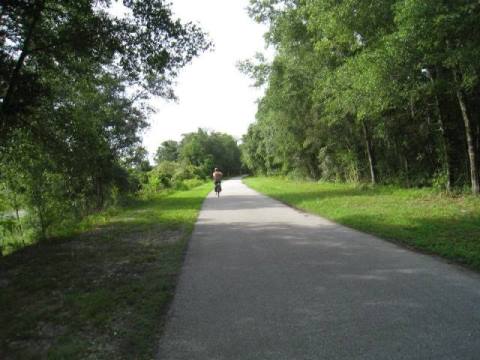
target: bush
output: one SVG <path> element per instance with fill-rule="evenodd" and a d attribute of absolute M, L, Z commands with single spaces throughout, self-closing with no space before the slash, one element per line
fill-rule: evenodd
<path fill-rule="evenodd" d="M 185 190 L 187 190 L 192 189 L 201 185 L 205 183 L 205 181 L 200 179 L 185 179 L 187 180 L 183 180 L 181 183 Z"/>
<path fill-rule="evenodd" d="M 148 197 L 162 191 L 170 189 L 187 190 L 197 186 L 203 183 L 200 175 L 203 170 L 199 167 L 189 164 L 170 161 L 163 161 L 146 174 L 147 181 L 142 184 L 140 192 L 141 196 Z"/>
<path fill-rule="evenodd" d="M 199 179 L 203 177 L 201 174 L 202 174 L 202 169 L 198 167 L 191 164 L 185 163 L 181 163 L 183 164 L 178 164 L 178 167 L 172 179 L 175 182 L 180 182 L 184 180 L 193 179 Z"/>

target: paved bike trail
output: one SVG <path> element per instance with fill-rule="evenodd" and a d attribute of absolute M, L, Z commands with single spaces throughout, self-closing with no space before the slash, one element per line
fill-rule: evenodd
<path fill-rule="evenodd" d="M 436 258 L 413 252 L 377 238 L 333 223 L 316 216 L 303 213 L 253 191 L 236 179 L 224 182 L 220 199 L 211 194 L 205 201 L 193 234 L 163 337 L 160 341 L 158 359 L 173 360 L 241 360 L 394 359 L 480 359 L 480 276 Z"/>

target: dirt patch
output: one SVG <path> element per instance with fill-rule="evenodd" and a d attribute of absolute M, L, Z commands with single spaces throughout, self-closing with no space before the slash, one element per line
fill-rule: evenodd
<path fill-rule="evenodd" d="M 9 324 L 0 328 L 0 359 L 44 359 L 48 358 L 69 359 L 134 359 L 154 357 L 160 328 L 172 298 L 185 251 L 186 237 L 192 229 L 200 203 L 203 196 L 188 198 L 188 202 L 170 198 L 161 198 L 144 203 L 140 202 L 119 211 L 112 217 L 106 217 L 108 222 L 80 235 L 35 244 L 0 259 L 0 324 Z M 137 216 L 136 220 L 125 222 L 127 218 Z"/>
<path fill-rule="evenodd" d="M 18 330 L 9 331 L 0 347 L 0 358 L 47 358 L 53 347 L 60 354 L 73 354 L 77 345 L 70 340 L 74 333 L 84 350 L 82 359 L 97 359 L 95 354 L 102 354 L 102 357 L 118 358 L 118 351 L 124 351 L 125 329 L 132 327 L 132 322 L 144 321 L 137 318 L 136 306 L 146 306 L 141 303 L 143 289 L 152 286 L 147 282 L 162 275 L 164 265 L 162 256 L 165 246 L 176 246 L 186 235 L 183 227 L 177 230 L 158 225 L 117 229 L 113 227 L 100 227 L 67 241 L 55 244 L 40 244 L 34 258 L 27 250 L 31 262 L 16 265 L 2 272 L 0 288 L 23 293 L 21 300 L 3 306 L 13 306 L 21 310 L 19 314 L 10 314 L 7 318 L 0 318 L 1 323 L 16 321 L 19 323 Z M 15 284 L 13 280 L 37 273 L 38 283 Z M 170 286 L 153 286 L 147 298 L 156 291 L 169 291 Z M 169 284 L 175 281 L 171 278 L 172 271 L 165 273 Z M 159 299 L 166 298 L 159 293 Z M 11 357 L 5 354 L 17 354 Z"/>
<path fill-rule="evenodd" d="M 121 241 L 128 241 L 133 242 L 138 244 L 149 245 L 164 243 L 174 243 L 182 239 L 184 235 L 184 229 L 169 230 L 161 227 L 153 227 L 144 231 L 138 232 L 134 232 L 126 235 Z"/>

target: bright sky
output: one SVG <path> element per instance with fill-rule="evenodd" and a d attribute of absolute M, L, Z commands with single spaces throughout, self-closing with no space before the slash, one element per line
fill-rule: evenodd
<path fill-rule="evenodd" d="M 239 139 L 255 119 L 256 105 L 255 101 L 261 96 L 261 91 L 250 86 L 253 82 L 237 70 L 236 65 L 238 61 L 253 57 L 256 52 L 265 52 L 263 37 L 266 28 L 256 23 L 248 17 L 246 10 L 249 0 L 173 0 L 173 11 L 181 20 L 197 22 L 209 35 L 215 46 L 213 51 L 204 53 L 195 59 L 180 72 L 175 89 L 176 94 L 179 98 L 178 103 L 155 99 L 152 103 L 157 112 L 150 117 L 151 128 L 143 136 L 144 145 L 152 157 L 161 142 L 168 140 L 180 140 L 182 134 L 196 131 L 199 127 L 214 131 L 227 133 Z"/>

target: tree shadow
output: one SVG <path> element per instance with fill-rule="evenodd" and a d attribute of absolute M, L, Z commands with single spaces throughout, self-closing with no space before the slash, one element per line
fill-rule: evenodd
<path fill-rule="evenodd" d="M 339 217 L 336 222 L 383 238 L 429 254 L 434 254 L 467 266 L 480 272 L 480 217 L 467 215 L 458 216 L 454 219 L 448 219 L 423 215 L 409 219 L 409 225 L 393 224 L 391 220 L 385 217 L 361 214 Z"/>
<path fill-rule="evenodd" d="M 285 202 L 300 202 L 321 199 L 330 199 L 346 197 L 356 197 L 354 198 L 369 197 L 375 195 L 391 195 L 395 193 L 395 189 L 388 187 L 379 187 L 377 188 L 370 188 L 360 189 L 356 188 L 346 189 L 331 189 L 309 190 L 281 192 L 282 191 L 273 191 L 269 193 L 269 196 Z"/>
<path fill-rule="evenodd" d="M 261 209 L 281 207 L 286 206 L 278 201 L 274 199 L 264 196 L 252 195 L 229 195 L 220 196 L 220 198 L 208 197 L 203 205 L 203 209 L 208 210 L 246 210 Z"/>
<path fill-rule="evenodd" d="M 404 219 L 405 225 L 395 223 L 400 220 L 380 213 L 374 215 L 364 214 L 360 208 L 356 214 L 337 217 L 333 220 L 340 224 L 385 238 L 391 241 L 426 253 L 439 255 L 445 258 L 467 266 L 472 269 L 480 271 L 480 216 L 476 214 L 458 214 L 453 218 L 431 214 L 425 211 L 414 214 L 409 214 L 408 218 Z M 381 186 L 377 188 L 334 190 L 297 191 L 293 192 L 289 191 L 284 193 L 278 192 L 270 193 L 271 196 L 288 205 L 293 204 L 312 203 L 316 200 L 327 200 L 345 197 L 365 198 L 365 204 L 368 205 L 369 197 L 377 195 L 393 195 L 398 189 L 386 186 Z"/>
<path fill-rule="evenodd" d="M 452 328 L 456 331 L 456 338 L 467 339 L 470 348 L 479 346 L 469 334 L 478 330 L 475 314 L 480 295 L 478 291 L 479 277 L 466 276 L 442 262 L 415 253 L 367 234 L 352 230 L 332 223 L 319 226 L 298 225 L 293 222 L 266 222 L 244 221 L 220 222 L 213 219 L 200 219 L 193 236 L 184 270 L 185 292 L 181 298 L 187 305 L 187 320 L 198 319 L 197 308 L 202 308 L 202 331 L 189 333 L 188 340 L 192 338 L 208 347 L 212 340 L 203 336 L 219 326 L 218 321 L 208 321 L 218 314 L 226 314 L 229 323 L 221 327 L 227 336 L 234 336 L 240 322 L 245 333 L 261 334 L 262 340 L 268 336 L 271 342 L 280 337 L 277 349 L 283 349 L 285 338 L 298 342 L 310 339 L 301 345 L 304 351 L 328 336 L 328 346 L 352 354 L 360 348 L 372 349 L 372 336 L 380 348 L 388 353 L 398 352 L 398 341 L 392 342 L 392 337 L 408 344 L 422 339 L 422 347 L 411 352 L 424 357 L 454 349 L 460 353 L 466 344 L 447 342 Z M 249 318 L 255 319 L 250 326 L 243 321 Z M 188 309 L 192 309 L 192 318 L 188 317 Z M 282 328 L 280 335 L 275 329 Z M 439 338 L 443 346 L 436 343 Z M 265 345 L 258 344 L 256 350 Z"/>

